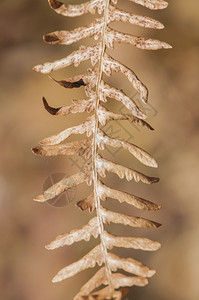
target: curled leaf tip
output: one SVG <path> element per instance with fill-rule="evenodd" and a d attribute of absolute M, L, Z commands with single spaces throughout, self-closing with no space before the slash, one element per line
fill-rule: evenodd
<path fill-rule="evenodd" d="M 52 44 L 56 44 L 59 40 L 59 38 L 54 34 L 47 34 L 43 36 L 43 38 L 44 42 Z"/>
<path fill-rule="evenodd" d="M 32 150 L 33 154 L 38 155 L 39 155 L 40 150 L 39 147 L 34 147 L 30 150 Z"/>
<path fill-rule="evenodd" d="M 50 6 L 54 9 L 56 9 L 60 8 L 63 4 L 62 2 L 55 0 L 49 0 L 49 2 Z"/>
<path fill-rule="evenodd" d="M 59 108 L 54 108 L 50 106 L 49 105 L 46 99 L 45 98 L 44 96 L 42 99 L 44 107 L 51 115 L 56 115 L 59 110 L 60 110 L 60 106 Z"/>
<path fill-rule="evenodd" d="M 39 196 L 35 197 L 33 200 L 36 202 L 44 202 L 44 200 Z"/>

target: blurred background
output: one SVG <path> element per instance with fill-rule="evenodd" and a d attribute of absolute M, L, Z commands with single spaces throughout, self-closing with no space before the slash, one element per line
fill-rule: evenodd
<path fill-rule="evenodd" d="M 32 71 L 32 67 L 37 64 L 62 58 L 83 44 L 87 45 L 93 43 L 92 39 L 69 46 L 50 46 L 43 43 L 41 35 L 58 29 L 69 30 L 90 22 L 93 17 L 87 16 L 71 19 L 58 15 L 50 9 L 46 0 L 1 0 L 0 13 L 0 71 L 1 75 L 0 86 L 0 147 L 1 151 L 0 170 L 0 296 L 2 300 L 70 300 L 89 277 L 93 274 L 94 270 L 88 270 L 72 278 L 57 284 L 52 284 L 51 279 L 62 268 L 83 256 L 95 244 L 93 240 L 89 243 L 84 242 L 50 252 L 44 248 L 56 235 L 80 227 L 87 222 L 90 217 L 88 212 L 83 213 L 75 206 L 75 202 L 88 194 L 88 188 L 84 185 L 78 187 L 54 202 L 43 204 L 32 201 L 33 197 L 41 192 L 63 174 L 68 175 L 73 174 L 81 169 L 84 161 L 80 159 L 76 160 L 67 157 L 45 158 L 36 157 L 31 152 L 31 147 L 36 146 L 42 138 L 52 135 L 85 119 L 86 115 L 69 116 L 64 118 L 49 115 L 43 108 L 41 99 L 44 95 L 51 105 L 56 107 L 69 105 L 72 99 L 84 98 L 84 89 L 66 90 L 57 85 L 47 76 Z M 199 296 L 199 264 L 198 260 L 199 246 L 199 198 L 198 185 L 199 169 L 198 148 L 199 106 L 198 102 L 199 88 L 199 20 L 198 16 L 199 4 L 197 0 L 182 0 L 170 1 L 168 9 L 153 12 L 126 1 L 119 1 L 119 6 L 130 11 L 154 17 L 164 23 L 165 29 L 158 31 L 120 24 L 120 30 L 130 33 L 164 40 L 173 46 L 173 50 L 143 51 L 128 45 L 117 45 L 111 55 L 134 70 L 140 79 L 146 84 L 150 91 L 149 104 L 144 107 L 128 82 L 122 75 L 115 75 L 107 81 L 122 89 L 137 101 L 148 115 L 148 121 L 156 130 L 150 132 L 132 125 L 126 122 L 106 125 L 107 132 L 115 137 L 122 138 L 143 147 L 155 157 L 159 164 L 159 168 L 154 170 L 143 166 L 124 151 L 106 150 L 105 156 L 124 165 L 161 178 L 159 183 L 151 186 L 120 180 L 116 175 L 109 175 L 105 181 L 111 186 L 132 193 L 160 204 L 163 208 L 158 212 L 142 212 L 124 205 L 118 205 L 115 200 L 109 200 L 106 205 L 114 210 L 148 218 L 163 224 L 161 228 L 144 230 L 111 226 L 112 232 L 120 234 L 147 237 L 162 242 L 162 247 L 158 252 L 150 253 L 135 250 L 127 251 L 122 249 L 115 251 L 125 257 L 133 257 L 156 269 L 157 273 L 146 288 L 132 288 L 129 299 L 170 300 L 197 300 Z M 89 67 L 89 63 L 82 63 L 79 68 L 70 67 L 52 74 L 57 79 L 62 79 L 82 73 Z M 120 104 L 111 99 L 106 106 L 115 111 L 124 111 Z M 81 1 L 66 1 L 66 3 L 80 3 Z M 113 24 L 114 29 L 119 25 Z"/>

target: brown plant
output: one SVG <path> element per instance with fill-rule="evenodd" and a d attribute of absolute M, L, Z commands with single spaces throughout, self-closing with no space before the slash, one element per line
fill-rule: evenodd
<path fill-rule="evenodd" d="M 158 178 L 147 176 L 137 171 L 112 162 L 102 157 L 98 150 L 103 150 L 106 145 L 127 150 L 144 165 L 157 168 L 157 164 L 154 158 L 148 153 L 136 145 L 109 136 L 101 129 L 107 122 L 118 120 L 126 120 L 152 130 L 153 128 L 144 120 L 146 116 L 133 99 L 120 90 L 107 84 L 103 79 L 103 74 L 110 76 L 113 71 L 122 73 L 130 82 L 139 95 L 141 100 L 146 103 L 148 99 L 148 90 L 133 71 L 107 54 L 106 48 L 113 49 L 115 43 L 127 43 L 146 50 L 168 49 L 172 47 L 166 43 L 156 40 L 130 35 L 111 29 L 110 24 L 115 21 L 125 22 L 147 28 L 160 29 L 164 27 L 160 22 L 148 17 L 133 14 L 116 7 L 117 0 L 93 0 L 77 5 L 68 5 L 56 0 L 48 0 L 52 9 L 59 14 L 69 17 L 75 17 L 88 13 L 95 14 L 96 9 L 101 16 L 97 18 L 89 25 L 70 31 L 55 31 L 44 36 L 44 41 L 51 44 L 61 44 L 68 45 L 87 37 L 93 37 L 98 41 L 95 45 L 87 47 L 83 46 L 63 59 L 35 66 L 34 70 L 45 74 L 72 65 L 77 66 L 82 62 L 90 59 L 93 67 L 85 74 L 59 81 L 54 79 L 58 84 L 65 88 L 76 88 L 84 86 L 87 99 L 75 100 L 71 106 L 55 108 L 49 106 L 47 100 L 43 98 L 44 107 L 50 114 L 64 116 L 75 113 L 86 112 L 91 113 L 85 122 L 79 125 L 66 129 L 60 133 L 47 138 L 41 141 L 39 146 L 32 149 L 35 154 L 42 156 L 71 155 L 86 156 L 87 162 L 83 171 L 69 177 L 65 177 L 33 200 L 43 202 L 54 198 L 75 185 L 86 183 L 93 186 L 93 192 L 85 199 L 78 202 L 77 206 L 83 211 L 87 209 L 91 212 L 95 211 L 96 215 L 85 225 L 68 233 L 60 235 L 45 248 L 50 250 L 84 240 L 89 241 L 91 237 L 100 238 L 100 244 L 93 249 L 78 261 L 64 268 L 54 277 L 53 282 L 61 281 L 97 264 L 100 268 L 94 276 L 85 284 L 73 300 L 90 299 L 122 299 L 128 288 L 134 285 L 143 286 L 148 283 L 147 278 L 155 274 L 154 270 L 131 258 L 122 258 L 108 251 L 115 247 L 121 247 L 153 251 L 160 248 L 160 243 L 145 238 L 116 236 L 109 233 L 104 227 L 112 222 L 117 224 L 128 225 L 132 227 L 155 228 L 160 226 L 160 224 L 143 218 L 126 215 L 105 209 L 102 205 L 102 201 L 106 201 L 108 197 L 115 199 L 121 203 L 125 202 L 139 209 L 152 210 L 159 210 L 160 206 L 149 201 L 128 193 L 113 189 L 103 183 L 100 177 L 104 178 L 107 172 L 113 172 L 123 179 L 141 181 L 147 184 L 158 182 Z M 127 114 L 114 113 L 105 108 L 102 103 L 107 101 L 109 97 L 122 103 L 131 112 Z M 162 0 L 129 0 L 135 3 L 154 10 L 166 8 L 168 3 Z M 74 134 L 86 134 L 88 138 L 68 143 L 61 143 Z M 118 268 L 133 275 L 129 276 L 119 273 Z"/>

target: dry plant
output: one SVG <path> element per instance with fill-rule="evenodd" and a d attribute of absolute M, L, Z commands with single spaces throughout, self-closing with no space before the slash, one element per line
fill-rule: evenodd
<path fill-rule="evenodd" d="M 93 67 L 85 74 L 59 81 L 54 79 L 58 84 L 65 88 L 76 88 L 84 86 L 86 99 L 73 100 L 73 104 L 66 107 L 52 108 L 43 97 L 44 106 L 50 114 L 62 116 L 83 112 L 91 113 L 86 121 L 79 125 L 66 129 L 60 133 L 44 139 L 40 142 L 40 146 L 33 148 L 34 153 L 41 156 L 74 155 L 86 157 L 86 163 L 82 172 L 64 178 L 46 190 L 43 194 L 36 197 L 35 201 L 44 202 L 52 199 L 72 187 L 85 182 L 93 187 L 93 192 L 85 199 L 80 201 L 76 204 L 82 211 L 87 210 L 96 214 L 87 224 L 68 233 L 60 235 L 45 248 L 50 250 L 84 240 L 89 241 L 92 236 L 95 238 L 99 237 L 99 244 L 79 260 L 64 268 L 53 278 L 53 282 L 58 282 L 73 276 L 83 270 L 95 267 L 96 263 L 100 268 L 96 273 L 79 291 L 73 300 L 88 299 L 121 299 L 130 286 L 145 286 L 148 282 L 147 278 L 155 274 L 154 270 L 131 258 L 122 258 L 109 251 L 114 247 L 118 247 L 138 249 L 149 251 L 154 251 L 160 248 L 160 243 L 146 238 L 116 236 L 108 232 L 106 226 L 112 223 L 142 228 L 156 228 L 161 224 L 139 217 L 127 215 L 105 209 L 101 204 L 109 198 L 117 199 L 120 203 L 125 202 L 139 209 L 158 211 L 160 206 L 137 196 L 111 188 L 102 182 L 101 177 L 104 178 L 108 172 L 113 172 L 121 178 L 125 178 L 129 181 L 133 180 L 150 184 L 158 182 L 158 178 L 147 176 L 137 171 L 112 162 L 104 158 L 101 153 L 106 145 L 127 150 L 144 165 L 156 168 L 157 164 L 154 158 L 148 153 L 136 145 L 109 136 L 101 129 L 107 122 L 117 120 L 127 120 L 132 123 L 151 129 L 153 128 L 144 120 L 146 117 L 134 100 L 127 95 L 121 90 L 107 84 L 103 79 L 103 74 L 111 77 L 112 71 L 122 73 L 130 82 L 143 102 L 147 104 L 148 90 L 132 70 L 107 54 L 107 48 L 113 49 L 115 43 L 124 43 L 133 45 L 141 49 L 152 50 L 172 48 L 166 42 L 135 36 L 112 29 L 109 25 L 115 21 L 125 22 L 147 28 L 160 29 L 164 27 L 160 22 L 151 18 L 134 14 L 120 9 L 116 5 L 118 0 L 95 0 L 75 5 L 68 5 L 56 0 L 48 0 L 51 8 L 59 14 L 69 17 L 74 17 L 89 13 L 94 14 L 98 12 L 99 16 L 89 25 L 70 31 L 55 31 L 44 36 L 45 42 L 52 44 L 61 44 L 68 45 L 87 37 L 93 37 L 97 42 L 94 46 L 82 47 L 62 59 L 35 66 L 34 70 L 45 74 L 72 65 L 77 66 L 82 62 L 90 59 Z M 129 110 L 129 114 L 114 113 L 103 106 L 109 97 L 120 102 Z M 128 0 L 153 10 L 167 8 L 168 3 L 162 0 Z M 74 142 L 62 143 L 72 134 L 86 134 L 86 138 Z M 120 268 L 123 273 L 118 272 Z"/>

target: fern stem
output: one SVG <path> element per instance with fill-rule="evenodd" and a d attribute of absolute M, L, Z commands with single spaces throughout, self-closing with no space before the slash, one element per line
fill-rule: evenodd
<path fill-rule="evenodd" d="M 100 233 L 100 237 L 102 253 L 104 257 L 104 261 L 106 270 L 107 279 L 110 289 L 110 293 L 113 294 L 114 290 L 111 278 L 111 274 L 112 274 L 108 261 L 108 254 L 106 245 L 104 239 L 104 227 L 103 220 L 101 212 L 101 207 L 100 198 L 98 190 L 98 178 L 96 160 L 97 162 L 97 139 L 99 124 L 99 120 L 98 115 L 100 99 L 99 91 L 103 73 L 103 65 L 104 55 L 106 51 L 106 40 L 105 42 L 108 20 L 108 16 L 109 4 L 110 0 L 105 0 L 106 3 L 104 11 L 104 21 L 101 40 L 101 50 L 98 69 L 98 74 L 96 88 L 96 92 L 95 115 L 95 119 L 93 139 L 92 152 L 93 179 L 94 191 L 94 198 L 96 210 Z"/>
<path fill-rule="evenodd" d="M 101 202 L 111 198 L 121 203 L 126 203 L 136 208 L 156 211 L 161 207 L 150 201 L 128 193 L 112 189 L 99 180 L 100 175 L 103 179 L 109 171 L 116 174 L 121 179 L 140 181 L 147 184 L 158 182 L 158 178 L 148 176 L 135 170 L 105 159 L 98 151 L 105 145 L 126 150 L 144 165 L 151 167 L 157 167 L 156 161 L 148 152 L 136 145 L 123 140 L 111 137 L 101 129 L 108 121 L 125 120 L 152 129 L 150 125 L 142 119 L 146 117 L 134 100 L 119 89 L 105 83 L 103 74 L 110 75 L 114 72 L 122 73 L 138 93 L 142 101 L 146 104 L 148 97 L 148 92 L 147 88 L 132 70 L 107 54 L 107 49 L 113 49 L 115 43 L 123 43 L 130 44 L 138 48 L 149 50 L 168 49 L 172 47 L 165 42 L 127 34 L 109 28 L 109 23 L 117 21 L 148 28 L 159 29 L 165 27 L 160 22 L 148 17 L 133 14 L 117 7 L 117 0 L 93 0 L 77 4 L 68 5 L 56 0 L 48 0 L 51 8 L 61 15 L 72 17 L 84 15 L 88 13 L 94 14 L 98 12 L 101 16 L 96 18 L 91 24 L 68 31 L 55 31 L 45 35 L 44 39 L 46 43 L 69 45 L 87 37 L 99 38 L 98 43 L 88 47 L 82 46 L 76 51 L 61 59 L 35 66 L 34 70 L 45 74 L 72 65 L 77 66 L 83 61 L 91 60 L 92 69 L 84 74 L 61 80 L 52 79 L 65 88 L 74 88 L 85 86 L 87 99 L 76 99 L 70 106 L 52 108 L 43 97 L 44 107 L 50 114 L 64 116 L 77 113 L 92 112 L 86 121 L 76 126 L 70 127 L 53 136 L 43 139 L 38 147 L 32 149 L 33 153 L 40 156 L 53 156 L 64 155 L 85 157 L 88 161 L 85 166 L 84 172 L 80 172 L 60 180 L 34 199 L 36 201 L 45 202 L 58 196 L 72 187 L 85 182 L 89 185 L 93 183 L 93 192 L 87 197 L 76 204 L 83 211 L 88 209 L 91 213 L 96 208 L 96 216 L 80 228 L 58 236 L 46 248 L 51 250 L 85 240 L 89 241 L 92 236 L 100 239 L 99 244 L 80 259 L 60 270 L 53 279 L 53 282 L 58 282 L 75 275 L 82 271 L 97 265 L 101 267 L 91 279 L 83 285 L 79 292 L 73 299 L 122 299 L 129 287 L 134 286 L 145 286 L 148 282 L 147 277 L 153 276 L 156 272 L 140 262 L 130 258 L 122 258 L 108 251 L 114 247 L 154 251 L 160 248 L 160 243 L 142 237 L 125 237 L 111 234 L 106 231 L 105 225 L 112 223 L 139 228 L 158 228 L 160 224 L 147 219 L 117 212 L 103 208 Z M 130 111 L 130 114 L 117 114 L 104 107 L 100 102 L 106 102 L 109 97 L 120 102 Z M 132 0 L 130 1 L 150 9 L 162 9 L 169 4 L 164 0 Z M 86 134 L 88 138 L 78 141 L 62 143 L 73 134 Z M 118 271 L 120 269 L 135 276 L 125 275 Z"/>

